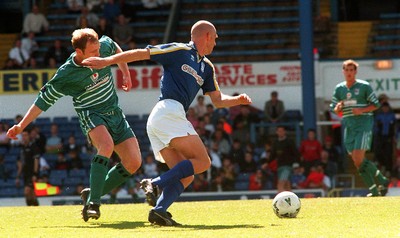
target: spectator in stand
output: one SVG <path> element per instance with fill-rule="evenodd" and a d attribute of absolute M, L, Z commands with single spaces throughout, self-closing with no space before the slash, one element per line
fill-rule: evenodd
<path fill-rule="evenodd" d="M 4 64 L 4 67 L 1 69 L 6 70 L 11 70 L 20 69 L 20 67 L 16 61 L 15 59 L 7 58 Z"/>
<path fill-rule="evenodd" d="M 394 151 L 393 148 L 395 142 L 396 118 L 395 114 L 392 110 L 388 102 L 381 103 L 381 110 L 376 114 L 375 119 L 375 145 L 374 147 L 375 161 L 379 161 L 378 162 L 381 168 L 381 171 L 392 172 L 393 166 Z"/>
<path fill-rule="evenodd" d="M 51 134 L 49 138 L 47 138 L 46 145 L 46 153 L 55 154 L 63 150 L 63 143 L 62 139 L 58 134 L 58 125 L 53 123 L 51 126 L 50 131 Z"/>
<path fill-rule="evenodd" d="M 59 151 L 57 154 L 57 161 L 56 161 L 54 169 L 57 170 L 67 170 L 69 169 L 68 165 L 69 167 L 68 161 L 65 155 L 62 151 Z"/>
<path fill-rule="evenodd" d="M 211 117 L 208 113 L 203 116 L 204 124 L 204 128 L 206 131 L 208 136 L 209 136 L 215 132 L 215 127 L 213 123 L 211 121 Z"/>
<path fill-rule="evenodd" d="M 291 189 L 290 177 L 292 172 L 292 164 L 298 162 L 299 158 L 299 153 L 294 142 L 286 136 L 286 128 L 282 126 L 278 126 L 276 129 L 277 138 L 274 142 L 271 149 L 271 161 L 277 159 L 277 169 L 278 177 L 277 186 L 278 192 L 286 191 L 290 191 Z"/>
<path fill-rule="evenodd" d="M 95 14 L 89 11 L 88 7 L 84 6 L 81 9 L 81 14 L 77 17 L 76 22 L 76 26 L 79 28 L 96 28 L 98 25 L 99 21 L 99 17 Z"/>
<path fill-rule="evenodd" d="M 333 144 L 333 138 L 329 136 L 326 136 L 322 147 L 322 150 L 327 152 L 328 154 L 328 160 L 336 164 L 337 170 L 339 172 L 344 172 L 344 167 L 343 162 L 340 151 L 339 152 L 340 149 Z"/>
<path fill-rule="evenodd" d="M 159 174 L 158 167 L 156 162 L 152 153 L 149 153 L 146 157 L 142 166 L 143 166 L 144 173 L 145 177 L 150 178 L 154 178 L 158 176 Z"/>
<path fill-rule="evenodd" d="M 245 152 L 241 143 L 241 141 L 236 139 L 235 141 L 234 139 L 229 153 L 228 159 L 229 157 L 232 161 L 231 162 L 237 166 L 239 166 L 239 161 L 244 161 L 245 153 Z"/>
<path fill-rule="evenodd" d="M 215 143 L 218 144 L 218 152 L 221 156 L 229 154 L 231 146 L 230 141 L 224 137 L 224 133 L 222 129 L 216 129 L 216 130 L 212 136 L 211 137 L 211 149 Z"/>
<path fill-rule="evenodd" d="M 211 122 L 214 126 L 217 126 L 217 124 L 221 118 L 227 118 L 229 115 L 229 110 L 226 108 L 218 108 L 214 110 L 214 108 L 213 104 L 207 104 L 206 106 L 207 110 L 207 114 L 210 116 Z"/>
<path fill-rule="evenodd" d="M 10 49 L 8 57 L 11 59 L 13 59 L 19 68 L 27 68 L 29 61 L 30 56 L 28 51 L 21 47 L 21 40 L 19 39 L 18 38 L 15 42 L 14 47 L 11 49 Z"/>
<path fill-rule="evenodd" d="M 196 128 L 198 126 L 199 120 L 195 110 L 193 107 L 190 107 L 187 112 L 186 115 L 186 117 L 191 124 Z"/>
<path fill-rule="evenodd" d="M 81 147 L 83 146 L 77 144 L 76 139 L 74 135 L 70 135 L 68 138 L 68 140 L 66 144 L 65 144 L 63 148 L 63 152 L 68 153 L 73 150 L 78 152 L 78 155 L 81 151 Z"/>
<path fill-rule="evenodd" d="M 255 109 L 250 107 L 249 105 L 240 105 L 240 111 L 238 115 L 234 118 L 233 123 L 234 125 L 238 123 L 239 121 L 243 123 L 243 128 L 244 128 L 249 132 L 250 132 L 250 128 L 252 123 L 256 123 L 259 122 L 258 116 L 255 112 Z"/>
<path fill-rule="evenodd" d="M 61 40 L 59 39 L 55 39 L 53 43 L 53 46 L 50 47 L 45 56 L 45 65 L 51 68 L 56 68 L 58 67 L 65 62 L 65 61 L 69 56 L 70 55 L 66 47 L 63 46 Z"/>
<path fill-rule="evenodd" d="M 283 118 L 285 111 L 284 102 L 279 99 L 278 98 L 278 93 L 277 91 L 273 91 L 270 95 L 270 100 L 268 100 L 265 104 L 264 109 L 264 113 L 265 121 L 271 123 L 275 123 L 280 122 L 284 119 Z"/>
<path fill-rule="evenodd" d="M 36 36 L 41 35 L 45 32 L 47 32 L 49 28 L 49 24 L 45 16 L 41 13 L 40 14 L 39 8 L 37 5 L 33 5 L 32 10 L 32 11 L 25 16 L 23 24 L 23 29 L 22 33 L 26 33 L 27 34 L 30 32 L 34 32 Z"/>
<path fill-rule="evenodd" d="M 5 123 L 1 122 L 0 123 L 0 147 L 5 148 L 8 150 L 10 146 L 10 140 L 7 136 L 7 132 L 8 128 Z"/>
<path fill-rule="evenodd" d="M 249 182 L 249 190 L 252 191 L 258 191 L 263 189 L 264 187 L 265 179 L 263 173 L 261 169 L 257 169 L 256 172 L 255 172 L 250 175 Z"/>
<path fill-rule="evenodd" d="M 198 97 L 197 95 L 197 102 L 194 106 L 194 109 L 198 117 L 203 117 L 207 112 L 206 104 L 204 103 L 205 99 L 203 95 L 199 95 Z"/>
<path fill-rule="evenodd" d="M 240 161 L 239 160 L 239 164 L 240 172 L 243 173 L 252 173 L 256 172 L 257 166 L 257 164 L 255 160 L 254 161 L 254 156 L 252 152 L 250 151 L 246 151 L 244 156 L 244 160 Z"/>
<path fill-rule="evenodd" d="M 106 18 L 102 16 L 102 17 L 99 18 L 98 24 L 95 29 L 98 34 L 99 38 L 100 38 L 105 35 L 105 36 L 112 37 L 112 27 L 110 23 L 108 22 Z M 134 49 L 133 47 L 132 49 Z"/>
<path fill-rule="evenodd" d="M 329 159 L 329 154 L 327 151 L 323 150 L 322 149 L 321 156 L 321 161 L 320 165 L 322 165 L 325 174 L 332 180 L 337 173 L 338 169 L 337 164 Z"/>
<path fill-rule="evenodd" d="M 233 129 L 231 136 L 232 139 L 235 140 L 239 140 L 243 147 L 247 142 L 250 141 L 250 130 L 247 130 L 249 129 L 244 126 L 245 122 L 241 120 L 238 120 L 234 122 Z"/>
<path fill-rule="evenodd" d="M 68 153 L 68 168 L 69 170 L 73 170 L 75 169 L 77 170 L 82 169 L 84 168 L 82 159 L 81 158 L 77 149 L 73 149 L 75 150 L 70 150 Z"/>
<path fill-rule="evenodd" d="M 103 11 L 103 15 L 106 19 L 109 24 L 113 25 L 116 21 L 117 17 L 121 14 L 121 10 L 119 4 L 114 1 L 116 0 L 106 0 L 108 1 L 104 4 Z"/>
<path fill-rule="evenodd" d="M 38 44 L 35 39 L 35 33 L 33 32 L 28 32 L 26 36 L 22 38 L 21 43 L 21 47 L 26 50 L 31 58 L 34 58 L 37 51 L 39 47 Z"/>
<path fill-rule="evenodd" d="M 128 48 L 128 43 L 132 40 L 134 35 L 132 27 L 128 24 L 129 21 L 124 15 L 120 14 L 117 19 L 117 23 L 113 27 L 113 35 L 114 39 L 123 50 L 127 50 Z"/>
<path fill-rule="evenodd" d="M 39 164 L 40 152 L 38 148 L 35 143 L 30 140 L 30 133 L 28 129 L 25 129 L 22 133 L 23 142 L 22 149 L 21 153 L 17 161 L 17 172 L 16 183 L 17 187 L 23 184 L 24 188 L 24 194 L 26 201 L 27 206 L 38 206 L 39 204 L 34 191 L 34 183 L 37 181 L 39 173 Z M 23 183 L 21 183 L 20 178 L 23 177 Z"/>
<path fill-rule="evenodd" d="M 220 170 L 222 166 L 222 162 L 221 155 L 218 150 L 219 149 L 219 145 L 218 143 L 214 143 L 210 146 L 212 147 L 206 147 L 210 158 L 211 160 L 211 166 L 208 170 L 210 173 L 211 171 L 211 177 L 215 177 L 216 172 Z"/>
<path fill-rule="evenodd" d="M 223 158 L 223 165 L 221 169 L 217 172 L 216 176 L 212 178 L 211 183 L 211 190 L 214 191 L 233 191 L 236 177 L 235 166 L 232 164 L 231 159 L 227 158 Z"/>
<path fill-rule="evenodd" d="M 324 170 L 322 165 L 315 165 L 311 167 L 310 172 L 306 179 L 306 180 L 299 184 L 298 185 L 299 188 L 304 188 L 302 189 L 311 188 L 321 188 L 326 191 L 328 191 L 331 185 L 329 178 L 324 174 Z"/>
<path fill-rule="evenodd" d="M 271 160 L 271 142 L 267 141 L 264 145 L 264 151 L 261 153 L 259 161 L 257 163 L 257 167 L 261 169 L 266 179 L 266 183 L 265 186 L 267 189 L 271 189 L 275 188 L 276 184 L 277 163 L 277 160 Z"/>
<path fill-rule="evenodd" d="M 38 69 L 39 67 L 37 59 L 33 57 L 30 57 L 28 61 L 27 69 Z"/>
<path fill-rule="evenodd" d="M 291 177 L 291 183 L 292 189 L 300 189 L 299 184 L 302 184 L 306 179 L 304 167 L 302 166 L 298 163 L 294 163 L 292 166 L 293 170 Z"/>
<path fill-rule="evenodd" d="M 315 129 L 309 129 L 307 134 L 307 138 L 303 140 L 302 141 L 299 150 L 301 154 L 301 161 L 304 167 L 305 167 L 305 172 L 307 176 L 312 166 L 320 163 L 321 161 L 322 144 L 316 139 L 316 133 Z"/>
<path fill-rule="evenodd" d="M 68 13 L 73 14 L 77 14 L 81 12 L 81 10 L 85 5 L 83 0 L 65 0 L 67 1 Z"/>

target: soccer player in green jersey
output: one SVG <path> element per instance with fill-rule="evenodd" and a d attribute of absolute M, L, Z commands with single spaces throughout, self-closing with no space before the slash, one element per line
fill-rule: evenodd
<path fill-rule="evenodd" d="M 95 70 L 82 66 L 81 62 L 85 59 L 93 56 L 104 57 L 122 52 L 121 48 L 111 39 L 105 35 L 99 40 L 97 33 L 92 29 L 87 28 L 75 30 L 72 34 L 71 44 L 75 50 L 67 60 L 57 71 L 52 79 L 43 86 L 33 104 L 19 123 L 10 128 L 7 133 L 8 137 L 15 139 L 17 135 L 43 112 L 49 108 L 60 98 L 67 95 L 72 97 L 74 106 L 79 118 L 81 129 L 98 151 L 92 160 L 90 175 L 90 189 L 85 189 L 81 192 L 84 205 L 82 212 L 83 218 L 86 222 L 89 218 L 96 219 L 100 218 L 100 198 L 122 183 L 141 166 L 141 157 L 138 142 L 119 105 L 110 67 Z M 118 64 L 123 76 L 123 91 L 129 91 L 132 85 L 129 70 L 126 63 Z M 119 156 L 122 162 L 108 170 L 109 159 L 114 150 Z"/>
<path fill-rule="evenodd" d="M 370 191 L 369 196 L 382 196 L 386 195 L 389 182 L 387 178 L 378 170 L 374 163 L 365 158 L 365 152 L 371 148 L 373 124 L 374 124 L 373 111 L 380 107 L 378 100 L 369 83 L 365 81 L 356 78 L 358 63 L 353 60 L 345 60 L 342 65 L 345 81 L 338 84 L 335 89 L 332 97 L 332 101 L 330 107 L 336 114 L 343 113 L 344 137 L 344 144 L 365 184 L 367 185 Z M 376 185 L 375 178 L 377 179 L 379 186 Z"/>

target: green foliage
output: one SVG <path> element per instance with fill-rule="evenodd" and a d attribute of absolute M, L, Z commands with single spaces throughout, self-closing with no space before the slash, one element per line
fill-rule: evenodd
<path fill-rule="evenodd" d="M 173 218 L 185 225 L 181 227 L 162 227 L 150 225 L 147 221 L 147 215 L 150 207 L 145 204 L 105 205 L 101 206 L 102 214 L 100 220 L 90 220 L 86 223 L 81 219 L 80 206 L 9 207 L 0 207 L 0 237 L 85 237 L 133 237 L 137 238 L 160 237 L 192 237 L 218 237 L 252 237 L 385 237 L 400 237 L 400 224 L 399 220 L 400 202 L 400 197 L 370 198 L 328 198 L 302 199 L 302 208 L 297 218 L 289 219 L 280 219 L 273 213 L 271 200 L 214 201 L 210 202 L 182 202 L 176 203 L 170 208 Z"/>

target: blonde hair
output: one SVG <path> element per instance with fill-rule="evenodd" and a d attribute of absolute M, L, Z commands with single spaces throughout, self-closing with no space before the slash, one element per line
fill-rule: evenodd
<path fill-rule="evenodd" d="M 342 65 L 342 69 L 346 69 L 344 68 L 347 67 L 349 65 L 353 65 L 355 68 L 356 71 L 359 65 L 357 62 L 351 59 L 347 59 L 349 60 L 344 61 Z"/>
<path fill-rule="evenodd" d="M 84 28 L 82 29 L 78 29 L 73 32 L 71 42 L 74 49 L 79 49 L 83 51 L 84 51 L 88 42 L 93 43 L 99 42 L 98 41 L 98 35 L 93 29 L 89 28 Z"/>

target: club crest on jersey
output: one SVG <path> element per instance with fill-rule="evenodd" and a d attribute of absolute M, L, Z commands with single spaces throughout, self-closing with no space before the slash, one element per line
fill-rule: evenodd
<path fill-rule="evenodd" d="M 356 88 L 354 91 L 355 95 L 359 95 L 359 88 Z"/>
<path fill-rule="evenodd" d="M 352 95 L 349 91 L 346 96 L 347 99 L 351 99 Z"/>
<path fill-rule="evenodd" d="M 200 75 L 198 75 L 198 73 L 190 66 L 186 64 L 183 64 L 181 67 L 182 71 L 187 73 L 191 75 L 195 78 L 198 85 L 202 86 L 204 82 L 204 81 Z"/>
<path fill-rule="evenodd" d="M 201 72 L 204 73 L 205 65 L 203 61 L 201 64 Z"/>
<path fill-rule="evenodd" d="M 99 75 L 97 72 L 95 73 L 94 74 L 90 76 L 93 82 L 96 83 L 98 80 Z"/>

